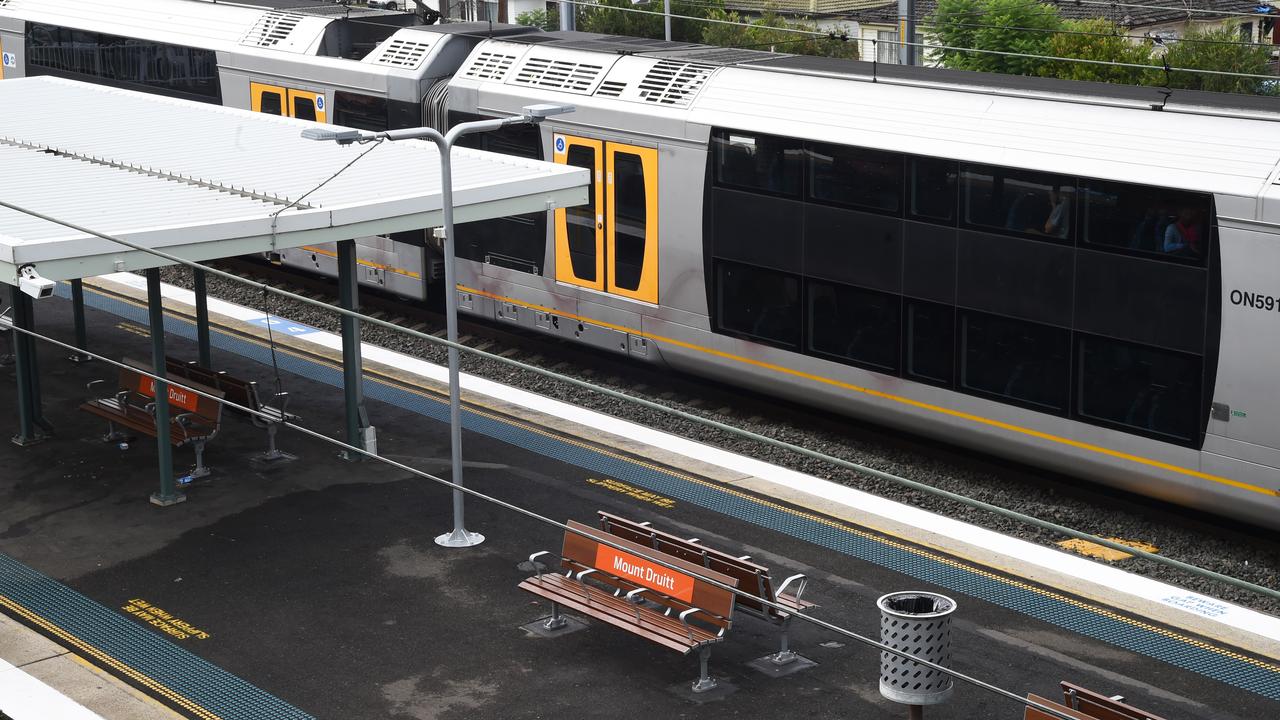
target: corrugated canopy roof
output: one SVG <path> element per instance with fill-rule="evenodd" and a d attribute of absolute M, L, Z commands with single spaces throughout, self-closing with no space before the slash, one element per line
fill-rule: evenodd
<path fill-rule="evenodd" d="M 384 142 L 328 183 L 324 182 L 370 147 L 303 140 L 299 132 L 315 123 L 43 77 L 0 81 L 0 199 L 77 225 L 193 260 L 203 260 L 356 237 L 432 227 L 442 224 L 439 154 L 435 145 L 424 141 Z M 585 203 L 586 170 L 455 147 L 453 157 L 455 221 L 465 222 Z M 15 282 L 17 266 L 34 262 L 41 276 L 56 280 L 169 264 L 161 258 L 0 207 L 0 281 Z"/>

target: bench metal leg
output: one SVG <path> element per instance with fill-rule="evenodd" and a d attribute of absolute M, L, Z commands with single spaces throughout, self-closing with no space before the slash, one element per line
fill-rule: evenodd
<path fill-rule="evenodd" d="M 543 628 L 549 631 L 561 629 L 567 625 L 567 620 L 559 613 L 559 603 L 552 602 L 552 615 L 543 624 Z"/>
<path fill-rule="evenodd" d="M 780 648 L 779 652 L 769 656 L 771 662 L 777 666 L 782 666 L 795 661 L 798 657 L 796 653 L 789 649 L 789 641 L 788 632 L 791 618 L 789 617 L 780 624 Z"/>
<path fill-rule="evenodd" d="M 278 423 L 268 423 L 266 427 L 268 434 L 268 449 L 266 452 L 256 455 L 252 459 L 255 461 L 265 463 L 276 463 L 292 461 L 297 459 L 297 456 L 279 450 L 276 445 L 276 434 L 278 430 Z"/>
<path fill-rule="evenodd" d="M 108 421 L 108 430 L 102 439 L 104 443 L 114 444 L 121 443 L 129 443 L 134 441 L 136 437 L 116 428 L 112 422 Z"/>
<path fill-rule="evenodd" d="M 210 475 L 210 469 L 204 465 L 203 458 L 205 443 L 202 441 L 197 441 L 194 445 L 196 464 L 188 476 L 192 479 L 202 478 Z"/>
<path fill-rule="evenodd" d="M 718 685 L 717 681 L 708 674 L 708 662 L 710 654 L 710 646 L 705 646 L 699 651 L 700 671 L 700 676 L 698 680 L 691 685 L 692 692 L 697 693 L 703 693 L 715 689 Z"/>

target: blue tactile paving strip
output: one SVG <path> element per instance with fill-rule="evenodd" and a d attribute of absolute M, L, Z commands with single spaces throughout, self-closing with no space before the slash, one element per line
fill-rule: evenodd
<path fill-rule="evenodd" d="M 1275 700 L 1280 700 L 1280 668 L 1045 590 L 937 556 L 726 488 L 714 485 L 482 414 L 463 410 L 464 428 L 567 463 L 785 534 L 1026 615 Z M 365 396 L 447 423 L 447 403 L 376 379 L 366 379 Z M 275 355 L 280 368 L 338 387 L 343 383 L 340 369 L 282 352 Z M 269 348 L 216 330 L 210 338 L 215 347 L 270 364 Z M 88 304 L 145 325 L 146 309 L 90 291 L 85 297 Z M 195 326 L 185 319 L 166 317 L 166 332 L 194 339 Z M 141 646 L 121 648 L 132 653 L 144 652 Z M 151 644 L 173 645 L 154 637 Z M 102 607 L 96 614 L 113 614 Z M 176 689 L 184 687 L 175 677 Z"/>

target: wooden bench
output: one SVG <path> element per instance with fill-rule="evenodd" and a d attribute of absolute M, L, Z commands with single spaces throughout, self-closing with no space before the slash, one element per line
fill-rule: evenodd
<path fill-rule="evenodd" d="M 736 609 L 766 620 L 778 626 L 780 634 L 780 651 L 768 657 L 775 665 L 786 665 L 798 657 L 788 646 L 788 630 L 794 615 L 816 607 L 815 603 L 801 599 L 809 581 L 802 573 L 789 576 L 776 588 L 768 568 L 750 561 L 749 556 L 736 556 L 705 546 L 696 538 L 683 539 L 671 534 L 654 529 L 648 522 L 633 522 L 603 511 L 598 511 L 601 528 L 611 534 L 652 548 L 667 555 L 700 565 L 708 569 L 738 579 L 738 589 L 745 591 L 750 596 L 738 595 Z M 783 611 L 761 601 L 767 600 L 787 608 Z"/>
<path fill-rule="evenodd" d="M 662 557 L 679 570 L 673 570 L 646 559 L 658 555 L 651 549 L 571 520 L 565 534 L 559 564 L 561 572 L 544 571 L 540 558 L 549 559 L 554 555 L 547 550 L 528 557 L 536 573 L 519 584 L 520 588 L 552 602 L 552 614 L 542 626 L 550 631 L 566 626 L 559 609 L 563 606 L 685 655 L 699 650 L 700 675 L 691 690 L 704 693 L 717 685 L 707 672 L 710 646 L 723 640 L 726 630 L 730 627 L 736 594 L 701 579 L 708 578 L 735 588 L 737 579 L 682 560 Z M 619 550 L 601 541 L 625 548 Z"/>
<path fill-rule="evenodd" d="M 116 392 L 112 396 L 91 399 L 81 405 L 80 409 L 108 421 L 108 431 L 103 439 L 107 442 L 119 442 L 126 439 L 128 431 L 152 437 L 158 436 L 155 413 L 155 381 L 147 374 L 146 365 L 125 358 L 118 375 Z M 208 476 L 210 470 L 203 464 L 203 454 L 206 444 L 216 436 L 221 425 L 222 391 L 184 378 L 179 380 L 183 384 L 209 394 L 212 398 L 170 384 L 168 388 L 170 423 L 170 442 L 173 447 L 194 446 L 196 466 L 189 475 L 193 478 Z M 96 386 L 104 384 L 104 380 L 94 380 L 86 386 L 92 394 Z"/>
<path fill-rule="evenodd" d="M 1028 698 L 1078 720 L 1163 720 L 1160 717 L 1125 703 L 1122 695 L 1109 697 L 1066 681 L 1060 683 L 1063 693 L 1063 704 L 1046 699 L 1034 694 L 1028 694 Z M 1024 712 L 1024 720 L 1060 720 L 1038 709 L 1027 706 Z"/>
<path fill-rule="evenodd" d="M 297 420 L 299 416 L 286 412 L 289 396 L 288 392 L 278 392 L 273 395 L 270 403 L 262 403 L 256 382 L 244 380 L 230 375 L 224 371 L 216 371 L 200 366 L 195 361 L 185 362 L 172 358 L 166 358 L 167 371 L 170 376 L 184 378 L 222 391 L 226 401 L 255 411 L 248 414 L 253 425 L 268 430 L 268 451 L 255 456 L 255 460 L 269 463 L 295 460 L 296 456 L 279 450 L 276 446 L 276 434 L 280 425 Z M 245 414 L 233 409 L 237 414 Z"/>

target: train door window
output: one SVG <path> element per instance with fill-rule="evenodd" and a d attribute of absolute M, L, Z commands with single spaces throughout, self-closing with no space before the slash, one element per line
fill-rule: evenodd
<path fill-rule="evenodd" d="M 716 321 L 719 330 L 794 349 L 800 346 L 801 323 L 800 280 L 798 276 L 743 264 L 721 261 L 716 264 Z"/>
<path fill-rule="evenodd" d="M 897 374 L 899 364 L 900 296 L 838 284 L 807 279 L 807 344 L 810 352 L 889 374 Z"/>
<path fill-rule="evenodd" d="M 251 93 L 251 109 L 255 112 L 259 112 L 276 115 L 286 115 L 284 102 L 285 96 L 285 89 L 281 87 L 255 83 L 251 83 L 250 87 Z"/>
<path fill-rule="evenodd" d="M 794 197 L 800 197 L 803 167 L 803 149 L 800 140 L 728 130 L 716 130 L 712 137 L 716 184 Z"/>
<path fill-rule="evenodd" d="M 558 281 L 598 290 L 604 290 L 604 201 L 603 143 L 598 140 L 556 135 L 553 156 L 554 162 L 587 169 L 591 174 L 587 203 L 576 207 L 556 209 L 555 214 L 556 262 L 556 277 Z"/>
<path fill-rule="evenodd" d="M 325 105 L 324 94 L 292 89 L 288 89 L 288 99 L 291 117 L 306 120 L 311 120 L 321 122 L 327 122 L 327 115 Z"/>
<path fill-rule="evenodd" d="M 1082 334 L 1078 338 L 1078 415 L 1084 419 L 1121 427 L 1130 431 L 1182 442 L 1192 442 L 1198 434 L 1200 425 L 1200 392 L 1201 358 L 1194 356 Z"/>
<path fill-rule="evenodd" d="M 933 158 L 912 158 L 908 161 L 909 169 L 909 217 L 927 222 L 954 225 L 956 218 L 957 195 L 956 191 L 958 168 L 957 161 Z"/>
<path fill-rule="evenodd" d="M 334 98 L 334 122 L 339 125 L 376 132 L 384 131 L 389 128 L 387 99 L 382 97 L 336 90 Z"/>
<path fill-rule="evenodd" d="M 1069 375 L 1069 333 L 1066 329 L 962 310 L 960 321 L 961 343 L 960 384 L 966 390 L 1027 406 L 1044 412 L 1065 413 L 1068 401 Z"/>
<path fill-rule="evenodd" d="M 1086 243 L 1103 248 L 1158 256 L 1164 259 L 1200 264 L 1206 255 L 1212 215 L 1211 195 L 1132 184 L 1087 180 L 1082 187 L 1083 215 L 1081 222 L 1082 240 Z"/>
<path fill-rule="evenodd" d="M 954 363 L 954 308 L 946 305 L 909 300 L 906 304 L 904 371 L 907 376 L 916 380 L 949 387 L 952 383 Z"/>
<path fill-rule="evenodd" d="M 607 246 L 608 292 L 655 304 L 658 300 L 657 187 L 657 153 L 656 149 L 610 143 L 606 146 L 607 162 Z"/>
<path fill-rule="evenodd" d="M 1050 174 L 990 166 L 963 164 L 961 168 L 963 223 L 968 226 L 1035 238 L 1061 241 L 1070 239 L 1073 231 L 1075 206 L 1075 186 L 1070 179 Z"/>
<path fill-rule="evenodd" d="M 896 153 L 852 147 L 814 143 L 809 146 L 808 156 L 809 178 L 809 194 L 811 199 L 850 207 L 900 215 L 902 204 L 903 157 Z"/>

